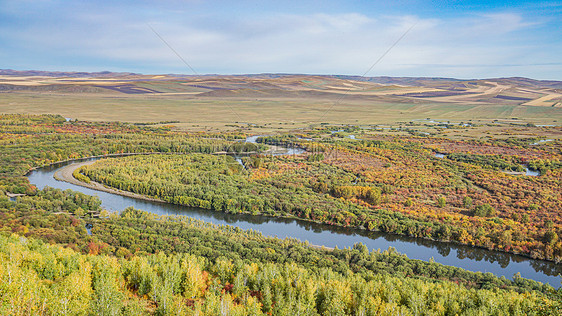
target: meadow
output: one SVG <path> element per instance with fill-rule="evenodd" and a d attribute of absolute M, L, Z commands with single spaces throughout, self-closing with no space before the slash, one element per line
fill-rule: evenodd
<path fill-rule="evenodd" d="M 532 86 L 523 81 L 505 79 L 473 81 L 414 79 L 384 84 L 378 83 L 376 78 L 341 78 L 326 76 L 286 75 L 269 76 L 203 76 L 199 77 L 147 76 L 96 78 L 20 77 L 0 76 L 0 113 L 40 114 L 51 113 L 74 119 L 92 121 L 115 121 L 136 123 L 178 121 L 174 126 L 182 130 L 232 130 L 239 127 L 257 129 L 265 132 L 313 127 L 321 123 L 363 125 L 403 125 L 415 120 L 431 119 L 440 121 L 489 123 L 495 120 L 505 120 L 543 125 L 557 125 L 562 119 L 562 109 L 559 94 L 551 82 L 536 82 Z M 545 98 L 551 102 L 542 102 Z"/>

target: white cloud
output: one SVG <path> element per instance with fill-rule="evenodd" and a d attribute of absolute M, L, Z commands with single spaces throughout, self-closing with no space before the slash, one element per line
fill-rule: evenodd
<path fill-rule="evenodd" d="M 459 21 L 462 27 L 463 33 L 464 36 L 473 37 L 486 37 L 486 38 L 504 35 L 533 26 L 541 24 L 537 21 L 531 22 L 524 19 L 520 14 L 510 13 L 492 13 L 488 14 L 482 14 L 474 17 Z"/>
<path fill-rule="evenodd" d="M 529 21 L 517 13 L 491 13 L 453 18 L 422 18 L 411 15 L 373 17 L 358 13 L 332 14 L 278 14 L 256 17 L 189 16 L 182 10 L 166 16 L 152 15 L 148 18 L 137 12 L 108 11 L 78 12 L 60 17 L 56 23 L 31 23 L 22 27 L 5 29 L 0 36 L 19 43 L 21 47 L 53 59 L 71 56 L 89 59 L 106 60 L 113 65 L 120 62 L 139 66 L 140 71 L 190 73 L 181 61 L 150 29 L 147 22 L 181 55 L 200 73 L 244 73 L 279 72 L 362 74 L 411 26 L 416 26 L 368 75 L 389 75 L 477 77 L 494 71 L 480 67 L 450 67 L 446 65 L 484 65 L 537 62 L 538 51 L 530 44 L 522 43 L 519 32 L 538 26 L 536 21 Z M 553 61 L 551 55 L 542 56 L 541 62 Z"/>

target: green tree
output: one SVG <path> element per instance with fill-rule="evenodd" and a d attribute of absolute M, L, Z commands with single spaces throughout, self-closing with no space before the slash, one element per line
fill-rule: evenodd
<path fill-rule="evenodd" d="M 438 207 L 443 208 L 446 206 L 446 198 L 444 197 L 440 197 L 437 199 L 437 203 Z"/>
<path fill-rule="evenodd" d="M 472 208 L 473 204 L 472 198 L 471 198 L 467 196 L 466 195 L 463 199 L 463 207 L 468 209 Z"/>

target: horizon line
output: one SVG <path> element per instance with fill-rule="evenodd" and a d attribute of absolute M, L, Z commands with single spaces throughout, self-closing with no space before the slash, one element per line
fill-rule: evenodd
<path fill-rule="evenodd" d="M 260 73 L 232 73 L 228 74 L 212 73 L 187 74 L 179 73 L 147 73 L 123 71 L 112 71 L 108 70 L 94 71 L 84 71 L 74 70 L 70 71 L 54 70 L 44 70 L 32 69 L 20 70 L 9 68 L 0 68 L 0 75 L 18 75 L 4 72 L 19 72 L 23 73 L 28 72 L 51 73 L 60 74 L 116 74 L 128 75 L 151 76 L 177 76 L 186 77 L 225 76 L 252 76 L 267 75 L 290 76 L 306 76 L 329 77 L 337 77 L 341 76 L 361 79 L 374 78 L 399 78 L 422 79 L 439 79 L 465 81 L 478 80 L 507 79 L 526 79 L 538 81 L 551 81 L 562 82 L 562 79 L 538 79 L 529 77 L 521 76 L 491 77 L 483 78 L 461 78 L 442 76 L 391 76 L 387 75 L 371 76 L 365 76 L 345 74 L 325 74 L 303 73 L 266 72 Z M 31 76 L 40 76 L 38 74 Z"/>

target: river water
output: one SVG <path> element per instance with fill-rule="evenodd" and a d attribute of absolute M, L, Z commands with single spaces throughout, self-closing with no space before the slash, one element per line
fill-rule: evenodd
<path fill-rule="evenodd" d="M 370 249 L 378 249 L 385 250 L 392 247 L 411 258 L 427 261 L 432 258 L 436 262 L 473 271 L 488 272 L 511 279 L 515 273 L 519 272 L 522 277 L 549 284 L 557 288 L 561 286 L 562 265 L 542 260 L 535 260 L 521 256 L 444 242 L 439 242 L 355 229 L 337 227 L 295 219 L 288 219 L 240 214 L 228 214 L 215 211 L 142 200 L 94 190 L 56 180 L 53 176 L 57 169 L 74 162 L 66 162 L 41 168 L 29 173 L 28 177 L 31 183 L 41 189 L 48 186 L 65 190 L 70 189 L 99 197 L 102 202 L 102 207 L 111 211 L 120 211 L 130 206 L 161 215 L 183 215 L 219 225 L 229 225 L 259 231 L 268 236 L 275 236 L 281 238 L 295 238 L 316 245 L 322 245 L 328 247 L 351 247 L 356 243 L 360 242 L 366 245 Z M 84 159 L 76 161 L 93 160 Z"/>

